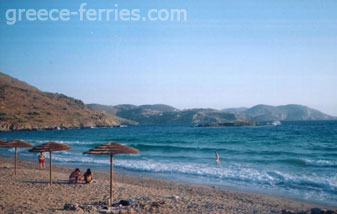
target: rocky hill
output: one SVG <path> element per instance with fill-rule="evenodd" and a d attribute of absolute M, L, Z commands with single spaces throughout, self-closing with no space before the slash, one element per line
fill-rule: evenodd
<path fill-rule="evenodd" d="M 143 105 L 139 106 L 131 105 L 127 105 L 107 106 L 94 104 L 87 105 L 95 110 L 103 113 L 107 113 L 121 117 L 131 120 L 136 121 L 142 124 L 152 125 L 157 124 L 215 124 L 215 123 L 243 125 L 243 124 L 248 125 L 247 124 L 251 125 L 251 123 L 247 123 L 246 119 L 242 117 L 232 113 L 227 113 L 223 112 L 213 109 L 192 109 L 180 110 L 171 106 L 161 104 L 153 105 Z"/>
<path fill-rule="evenodd" d="M 240 107 L 238 108 L 227 108 L 220 110 L 223 112 L 230 113 L 234 113 L 239 114 L 249 109 L 245 107 Z"/>
<path fill-rule="evenodd" d="M 249 119 L 260 122 L 267 121 L 294 121 L 317 120 L 333 120 L 337 118 L 323 113 L 317 110 L 301 105 L 290 104 L 288 105 L 275 106 L 267 105 L 257 105 L 252 107 L 248 109 L 242 110 L 242 108 L 232 110 L 238 112 L 241 115 Z M 224 109 L 223 112 L 228 112 L 228 109 Z"/>
<path fill-rule="evenodd" d="M 32 86 L 26 83 L 0 72 L 0 131 L 17 130 L 52 129 L 57 128 L 70 128 L 93 127 L 118 126 L 122 124 L 136 124 L 134 122 L 115 116 L 98 112 L 89 108 L 80 100 L 72 98 L 62 94 L 43 92 Z"/>

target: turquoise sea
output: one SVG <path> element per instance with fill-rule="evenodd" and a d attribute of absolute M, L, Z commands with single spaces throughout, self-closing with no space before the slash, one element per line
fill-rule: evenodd
<path fill-rule="evenodd" d="M 84 170 L 89 167 L 98 170 L 107 170 L 109 165 L 109 158 L 105 156 L 82 155 L 82 153 L 98 145 L 112 140 L 141 150 L 139 155 L 119 155 L 115 156 L 114 168 L 118 171 L 134 175 L 151 176 L 185 182 L 203 184 L 275 195 L 305 201 L 337 206 L 337 121 L 316 121 L 314 122 L 284 122 L 279 126 L 237 127 L 197 128 L 190 126 L 144 126 L 120 128 L 104 128 L 61 130 L 0 132 L 0 139 L 7 140 L 17 138 L 25 140 L 36 145 L 49 141 L 59 141 L 73 146 L 72 150 L 54 153 L 53 157 L 54 163 L 75 167 L 79 167 Z M 19 149 L 19 157 L 29 159 L 36 159 L 36 154 L 29 153 L 27 149 Z M 13 155 L 13 149 L 0 148 L 0 155 Z M 214 152 L 220 153 L 220 163 L 216 164 Z"/>

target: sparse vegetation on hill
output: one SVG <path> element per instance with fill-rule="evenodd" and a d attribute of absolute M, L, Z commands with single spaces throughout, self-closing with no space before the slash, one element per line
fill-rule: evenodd
<path fill-rule="evenodd" d="M 266 105 L 257 105 L 250 108 L 239 108 L 235 109 L 235 108 L 221 110 L 224 112 L 239 112 L 239 114 L 245 117 L 255 121 L 294 121 L 317 120 L 333 120 L 337 118 L 328 115 L 323 113 L 315 109 L 310 108 L 302 105 L 289 104 L 289 105 L 276 106 Z"/>
<path fill-rule="evenodd" d="M 136 123 L 111 115 L 97 112 L 89 108 L 80 100 L 72 98 L 62 94 L 43 92 L 34 87 L 25 83 L 0 72 L 0 130 L 4 131 L 13 130 L 23 130 L 44 129 L 65 128 L 98 127 L 107 126 L 117 126 L 123 124 L 134 124 Z"/>
<path fill-rule="evenodd" d="M 232 113 L 227 113 L 223 112 L 213 109 L 192 109 L 180 110 L 171 106 L 161 104 L 153 105 L 143 105 L 139 106 L 129 105 L 124 105 L 110 106 L 94 104 L 87 105 L 95 110 L 115 115 L 121 117 L 131 120 L 139 122 L 141 124 L 152 124 L 150 125 L 159 124 L 196 124 L 215 123 L 238 124 L 251 124 L 244 118 L 236 114 Z"/>
<path fill-rule="evenodd" d="M 254 125 L 258 122 L 268 121 L 301 120 L 331 120 L 336 118 L 325 114 L 317 110 L 305 106 L 297 105 L 272 106 L 266 105 L 258 105 L 251 108 L 235 108 L 225 109 L 221 111 L 214 109 L 192 109 L 180 110 L 171 106 L 162 104 L 150 105 L 143 105 L 139 106 L 126 104 L 113 106 L 94 104 L 85 105 L 81 100 L 75 99 L 62 94 L 43 92 L 36 88 L 26 83 L 2 73 L 0 73 L 0 131 L 66 128 L 100 127 L 126 125 L 149 124 L 153 125 L 168 124 L 183 124 L 207 126 Z"/>

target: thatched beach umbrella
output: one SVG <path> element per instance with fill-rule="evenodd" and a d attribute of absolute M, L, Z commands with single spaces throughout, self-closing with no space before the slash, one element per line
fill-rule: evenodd
<path fill-rule="evenodd" d="M 50 167 L 50 186 L 52 183 L 52 152 L 57 151 L 59 151 L 68 150 L 72 148 L 71 146 L 65 144 L 54 142 L 48 142 L 41 145 L 34 147 L 30 150 L 28 151 L 33 152 L 49 152 L 50 158 L 48 159 L 50 159 L 49 163 Z"/>
<path fill-rule="evenodd" d="M 0 141 L 0 147 L 14 147 L 15 149 L 14 166 L 15 164 L 14 169 L 14 175 L 16 175 L 17 163 L 17 148 L 20 147 L 31 147 L 34 145 L 32 144 L 21 140 L 15 139 L 16 140 L 11 140 L 6 142 L 2 141 Z"/>
<path fill-rule="evenodd" d="M 139 151 L 131 147 L 112 142 L 108 142 L 108 143 L 98 146 L 86 152 L 83 153 L 86 154 L 105 155 L 109 155 L 110 157 L 110 199 L 109 204 L 111 207 L 112 201 L 112 197 L 113 177 L 113 155 L 120 154 L 135 154 L 139 153 Z"/>

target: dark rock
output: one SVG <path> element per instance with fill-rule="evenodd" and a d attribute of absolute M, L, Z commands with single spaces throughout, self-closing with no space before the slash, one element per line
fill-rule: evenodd
<path fill-rule="evenodd" d="M 78 204 L 72 204 L 66 203 L 64 206 L 64 210 L 78 211 L 81 210 L 81 209 Z"/>
<path fill-rule="evenodd" d="M 319 208 L 312 208 L 311 210 L 311 214 L 323 214 L 323 210 Z"/>
<path fill-rule="evenodd" d="M 165 201 L 161 201 L 157 202 L 152 202 L 151 205 L 152 207 L 156 207 L 156 208 L 160 207 L 160 206 L 165 204 Z"/>
<path fill-rule="evenodd" d="M 96 201 L 98 202 L 93 202 L 92 205 L 100 206 L 104 206 L 107 204 L 103 201 Z"/>
<path fill-rule="evenodd" d="M 98 211 L 97 210 L 97 208 L 95 206 L 91 205 L 80 205 L 79 207 L 86 213 L 90 213 Z"/>
<path fill-rule="evenodd" d="M 123 206 L 129 206 L 131 204 L 129 200 L 120 200 L 119 204 Z"/>
<path fill-rule="evenodd" d="M 112 207 L 118 207 L 120 205 L 118 201 L 117 203 L 112 204 Z"/>
<path fill-rule="evenodd" d="M 282 210 L 282 214 L 296 214 L 296 212 L 291 210 Z"/>

